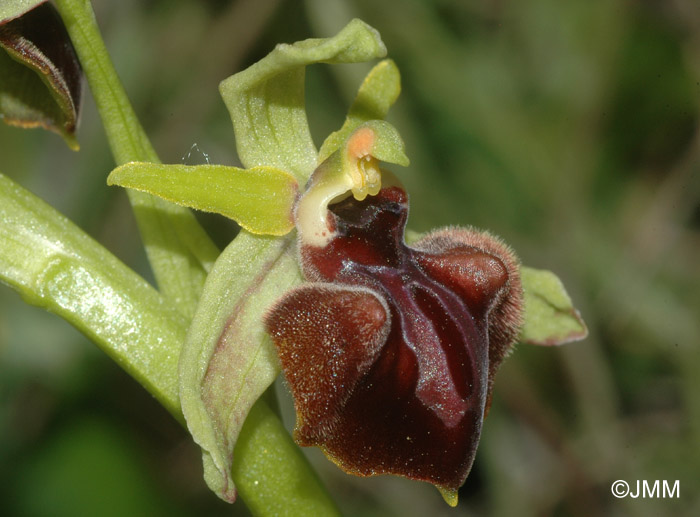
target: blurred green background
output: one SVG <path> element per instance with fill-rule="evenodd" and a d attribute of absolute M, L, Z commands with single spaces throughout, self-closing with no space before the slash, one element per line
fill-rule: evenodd
<path fill-rule="evenodd" d="M 358 479 L 344 474 L 313 450 L 308 453 L 347 516 L 538 515 L 700 515 L 700 4 L 695 0 L 308 0 L 304 2 L 277 0 L 93 0 L 108 48 L 136 109 L 164 162 L 211 163 L 237 164 L 230 120 L 216 89 L 219 81 L 266 55 L 275 43 L 331 35 L 356 16 L 378 29 L 402 73 L 403 92 L 390 117 L 405 138 L 412 166 L 399 172 L 412 196 L 411 228 L 418 231 L 451 224 L 483 226 L 510 242 L 526 265 L 554 270 L 562 279 L 591 329 L 587 340 L 554 349 L 520 346 L 498 373 L 493 407 L 486 422 L 474 469 L 460 493 L 459 508 L 450 510 L 431 486 L 395 478 Z M 0 514 L 13 516 L 248 515 L 243 504 L 228 506 L 209 493 L 202 480 L 199 452 L 185 432 L 133 381 L 75 330 L 56 317 L 24 304 L 11 289 L 0 285 Z M 104 185 L 113 164 L 90 94 L 84 98 L 79 153 L 71 153 L 56 135 L 0 126 L 0 170 L 71 218 L 133 268 L 151 278 L 124 192 Z M 317 143 L 339 125 L 367 66 L 312 66 L 308 71 L 308 107 Z M 680 499 L 615 499 L 609 485 L 620 478 L 635 486 L 637 480 L 680 482 Z M 201 218 L 222 247 L 236 231 L 233 224 L 211 215 Z M 289 426 L 293 426 L 293 412 L 283 386 L 278 387 Z"/>

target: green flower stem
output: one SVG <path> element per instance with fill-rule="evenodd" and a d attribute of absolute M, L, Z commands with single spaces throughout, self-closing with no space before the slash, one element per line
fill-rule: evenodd
<path fill-rule="evenodd" d="M 298 447 L 290 439 L 278 417 L 263 399 L 259 399 L 250 411 L 236 443 L 232 475 L 240 495 L 254 515 L 267 516 L 278 516 L 282 515 L 323 517 L 340 515 L 339 511 Z"/>
<path fill-rule="evenodd" d="M 104 125 L 110 147 L 117 165 L 132 161 L 142 161 L 159 162 L 158 157 L 137 118 L 114 68 L 102 38 L 89 0 L 56 0 L 56 5 L 65 24 L 88 81 Z"/>
<path fill-rule="evenodd" d="M 218 250 L 198 223 L 190 211 L 144 193 L 129 191 L 129 197 L 134 209 L 144 244 L 159 287 L 162 293 L 176 304 L 182 313 L 189 317 L 193 314 L 208 269 L 218 255 Z M 101 37 L 90 2 L 86 0 L 57 0 L 56 4 L 63 19 L 79 58 L 97 105 L 115 161 L 119 165 L 133 161 L 159 162 L 158 157 L 137 118 L 114 68 Z"/>

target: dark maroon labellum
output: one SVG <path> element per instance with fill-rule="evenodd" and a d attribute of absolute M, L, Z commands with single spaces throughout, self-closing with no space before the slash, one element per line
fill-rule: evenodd
<path fill-rule="evenodd" d="M 520 321 L 521 293 L 517 262 L 508 248 L 490 235 L 467 229 L 453 228 L 432 232 L 411 247 L 405 245 L 403 233 L 408 211 L 407 195 L 400 186 L 390 186 L 360 202 L 350 197 L 328 208 L 329 240 L 320 246 L 300 242 L 301 267 L 309 283 L 285 295 L 269 313 L 265 322 L 276 346 L 295 401 L 297 420 L 295 439 L 302 445 L 317 445 L 344 470 L 358 475 L 393 474 L 430 482 L 452 496 L 465 481 L 473 461 L 491 391 L 492 376 L 516 336 Z"/>

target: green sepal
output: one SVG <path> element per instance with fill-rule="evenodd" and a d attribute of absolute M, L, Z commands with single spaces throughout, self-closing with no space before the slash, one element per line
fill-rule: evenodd
<path fill-rule="evenodd" d="M 8 124 L 25 128 L 42 127 L 61 135 L 72 150 L 79 149 L 75 134 L 79 116 L 82 74 L 80 65 L 63 23 L 55 8 L 51 3 L 43 3 L 25 12 L 20 12 L 30 4 L 10 2 L 12 9 L 3 6 L 2 11 L 7 18 L 0 22 L 0 90 L 0 117 Z"/>
<path fill-rule="evenodd" d="M 248 168 L 265 165 L 282 169 L 292 173 L 300 185 L 304 184 L 317 165 L 317 152 L 311 137 L 305 110 L 304 91 L 305 66 L 315 63 L 348 63 L 361 62 L 384 56 L 386 49 L 376 30 L 360 20 L 354 19 L 334 37 L 323 39 L 310 39 L 291 44 L 280 44 L 267 56 L 247 69 L 228 78 L 220 84 L 220 92 L 230 113 L 234 127 L 238 154 L 243 165 Z"/>
<path fill-rule="evenodd" d="M 399 96 L 401 90 L 399 69 L 392 60 L 387 59 L 380 62 L 368 73 L 360 87 L 343 125 L 339 130 L 332 133 L 327 137 L 320 149 L 318 159 L 319 164 L 329 157 L 333 152 L 342 147 L 349 136 L 360 124 L 372 120 L 381 120 L 385 118 L 390 108 Z"/>
<path fill-rule="evenodd" d="M 355 130 L 361 127 L 365 127 L 371 129 L 375 135 L 375 141 L 370 151 L 370 156 L 382 162 L 399 165 L 405 167 L 409 166 L 410 162 L 405 152 L 405 145 L 401 136 L 397 129 L 389 123 L 383 120 L 372 120 L 358 125 Z M 349 143 L 349 138 L 346 142 L 346 147 Z"/>
<path fill-rule="evenodd" d="M 570 298 L 559 278 L 553 272 L 525 267 L 521 267 L 521 277 L 524 295 L 524 324 L 521 330 L 520 341 L 525 343 L 548 346 L 584 339 L 588 333 L 586 325 L 578 312 L 574 307 Z"/>
<path fill-rule="evenodd" d="M 219 213 L 234 220 L 242 227 L 252 233 L 282 236 L 293 230 L 292 210 L 298 191 L 297 182 L 291 174 L 279 169 L 264 166 L 247 169 L 218 165 L 167 165 L 144 162 L 132 162 L 114 169 L 107 179 L 107 183 L 150 193 L 177 204 L 204 211 Z"/>
<path fill-rule="evenodd" d="M 208 277 L 182 351 L 179 366 L 181 405 L 193 439 L 202 447 L 205 479 L 210 488 L 226 501 L 235 501 L 236 493 L 231 474 L 234 447 L 243 422 L 254 403 L 279 374 L 279 367 L 276 352 L 263 326 L 263 315 L 271 304 L 284 292 L 303 281 L 297 265 L 295 240 L 292 235 L 281 238 L 256 236 L 242 230 L 238 237 L 221 253 Z"/>

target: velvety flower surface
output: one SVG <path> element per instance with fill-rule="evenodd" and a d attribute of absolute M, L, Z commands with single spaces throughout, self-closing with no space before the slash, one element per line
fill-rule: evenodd
<path fill-rule="evenodd" d="M 277 347 L 284 372 L 293 393 L 297 415 L 295 438 L 301 445 L 317 445 L 344 470 L 358 475 L 395 474 L 436 484 L 448 501 L 456 500 L 456 490 L 464 483 L 473 461 L 488 404 L 494 372 L 514 340 L 520 323 L 521 291 L 517 262 L 508 248 L 490 235 L 469 229 L 451 228 L 432 232 L 410 247 L 403 241 L 408 209 L 407 193 L 394 178 L 375 195 L 359 201 L 352 196 L 329 206 L 321 229 L 312 234 L 299 227 L 299 250 L 303 272 L 308 282 L 285 295 L 268 314 L 265 323 Z"/>

